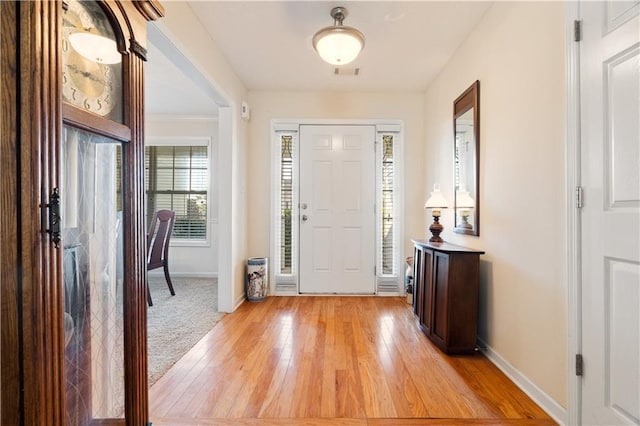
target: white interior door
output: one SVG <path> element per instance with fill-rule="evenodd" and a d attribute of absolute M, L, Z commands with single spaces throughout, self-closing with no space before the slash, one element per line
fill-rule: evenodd
<path fill-rule="evenodd" d="M 339 126 L 303 125 L 300 129 L 300 235 L 300 293 L 371 294 L 375 292 L 375 133 L 375 126 Z"/>
<path fill-rule="evenodd" d="M 584 191 L 584 205 L 582 213 L 582 337 L 584 365 L 582 393 L 582 423 L 603 425 L 640 424 L 640 133 L 640 2 L 586 2 L 580 3 L 580 13 L 582 17 L 583 39 L 580 43 L 582 180 Z"/>

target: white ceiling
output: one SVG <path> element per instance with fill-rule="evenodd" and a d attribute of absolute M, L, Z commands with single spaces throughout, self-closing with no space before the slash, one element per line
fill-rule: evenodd
<path fill-rule="evenodd" d="M 190 1 L 190 6 L 210 34 L 248 90 L 305 91 L 424 91 L 446 63 L 492 3 L 480 1 L 341 1 Z M 189 91 L 179 68 L 166 58 L 162 59 L 160 49 L 150 45 L 147 72 L 147 110 L 152 113 L 178 113 L 169 110 L 185 108 L 184 114 L 203 113 L 211 108 L 208 104 L 211 99 L 196 88 Z M 334 24 L 329 12 L 334 6 L 346 6 L 349 13 L 343 24 L 359 29 L 366 37 L 365 48 L 354 62 L 342 67 L 347 69 L 360 68 L 359 75 L 334 75 L 334 67 L 322 61 L 312 47 L 312 37 L 319 29 Z"/>

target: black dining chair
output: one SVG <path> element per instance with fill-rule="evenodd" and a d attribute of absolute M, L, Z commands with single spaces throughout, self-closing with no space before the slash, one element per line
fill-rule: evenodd
<path fill-rule="evenodd" d="M 175 212 L 170 210 L 158 210 L 154 215 L 147 237 L 147 251 L 148 255 L 147 270 L 148 271 L 162 267 L 163 268 L 166 281 L 172 296 L 176 295 L 170 278 L 168 266 L 168 255 L 170 238 L 172 233 L 175 219 Z M 152 298 L 150 292 L 149 286 L 147 284 L 147 297 L 149 306 L 153 306 Z"/>

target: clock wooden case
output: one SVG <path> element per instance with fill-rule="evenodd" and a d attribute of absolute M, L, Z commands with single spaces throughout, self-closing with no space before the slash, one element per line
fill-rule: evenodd
<path fill-rule="evenodd" d="M 144 425 L 148 423 L 146 323 L 146 247 L 144 215 L 144 141 L 143 82 L 147 22 L 162 17 L 164 8 L 156 1 L 35 1 L 0 1 L 0 97 L 2 108 L 0 119 L 0 168 L 2 211 L 0 218 L 0 273 L 2 309 L 0 423 L 37 425 L 100 424 Z M 71 42 L 74 34 L 99 36 L 114 44 L 116 62 L 83 54 L 80 45 Z"/>

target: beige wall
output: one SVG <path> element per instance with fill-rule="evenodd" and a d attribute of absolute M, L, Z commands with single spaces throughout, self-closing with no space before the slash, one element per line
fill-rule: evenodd
<path fill-rule="evenodd" d="M 218 236 L 217 203 L 218 199 L 217 190 L 217 142 L 218 124 L 216 118 L 197 117 L 147 116 L 145 120 L 145 142 L 170 138 L 177 143 L 189 144 L 188 138 L 206 138 L 210 139 L 209 152 L 209 196 L 208 205 L 209 233 L 207 245 L 188 245 L 172 242 L 169 257 L 171 276 L 218 276 Z M 150 275 L 162 275 L 163 271 L 159 270 L 149 272 Z M 179 138 L 185 138 L 184 142 Z"/>
<path fill-rule="evenodd" d="M 218 174 L 221 184 L 218 189 L 219 199 L 218 219 L 219 223 L 219 262 L 218 266 L 219 286 L 219 310 L 231 312 L 244 299 L 244 266 L 247 255 L 247 235 L 246 162 L 247 124 L 239 118 L 241 102 L 247 98 L 246 88 L 227 61 L 216 43 L 202 25 L 187 2 L 163 2 L 166 16 L 154 24 L 187 58 L 206 79 L 220 96 L 220 104 L 218 136 Z"/>
<path fill-rule="evenodd" d="M 304 92 L 250 92 L 251 121 L 249 126 L 248 175 L 249 186 L 248 191 L 249 206 L 248 229 L 248 252 L 250 256 L 265 256 L 269 255 L 271 156 L 270 148 L 272 119 L 361 119 L 389 119 L 402 120 L 404 125 L 405 169 L 405 193 L 406 201 L 402 211 L 406 212 L 405 217 L 405 241 L 409 240 L 410 236 L 421 235 L 424 219 L 420 203 L 422 198 L 412 196 L 416 191 L 422 194 L 424 146 L 423 127 L 423 96 L 419 93 L 348 93 Z M 406 249 L 410 250 L 410 245 L 406 243 Z"/>
<path fill-rule="evenodd" d="M 567 310 L 565 204 L 565 112 L 563 3 L 557 2 L 497 2 L 487 13 L 425 94 L 426 179 L 424 189 L 439 181 L 446 197 L 453 201 L 453 164 L 452 101 L 476 79 L 480 81 L 480 209 L 480 238 L 452 233 L 453 214 L 450 209 L 443 214 L 444 240 L 486 251 L 481 269 L 480 337 L 499 355 L 556 402 L 567 407 Z"/>

